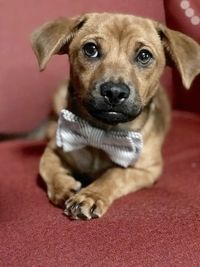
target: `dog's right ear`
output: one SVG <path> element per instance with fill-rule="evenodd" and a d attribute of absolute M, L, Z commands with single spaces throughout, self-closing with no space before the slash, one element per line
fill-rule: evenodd
<path fill-rule="evenodd" d="M 31 37 L 32 45 L 34 52 L 37 58 L 40 70 L 44 70 L 49 60 L 53 54 L 66 54 L 68 51 L 68 47 L 71 41 L 78 30 L 82 27 L 85 22 L 87 18 L 84 15 L 79 17 L 69 19 L 67 18 L 61 18 L 51 22 L 45 24 L 32 33 Z"/>

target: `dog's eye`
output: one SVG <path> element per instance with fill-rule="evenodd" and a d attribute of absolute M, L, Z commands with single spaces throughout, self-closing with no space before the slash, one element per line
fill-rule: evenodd
<path fill-rule="evenodd" d="M 96 58 L 100 56 L 100 54 L 98 48 L 96 44 L 91 42 L 86 43 L 83 47 L 83 50 L 85 55 L 90 58 Z"/>
<path fill-rule="evenodd" d="M 143 66 L 146 66 L 150 64 L 153 58 L 153 56 L 151 52 L 146 49 L 141 49 L 143 50 L 140 50 L 136 57 L 136 62 Z"/>

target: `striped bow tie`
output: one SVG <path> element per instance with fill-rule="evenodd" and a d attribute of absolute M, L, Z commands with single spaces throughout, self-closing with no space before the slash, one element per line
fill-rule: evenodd
<path fill-rule="evenodd" d="M 58 147 L 62 148 L 64 152 L 68 152 L 76 150 L 83 148 L 87 146 L 91 146 L 102 150 L 108 155 L 113 162 L 125 168 L 134 163 L 138 158 L 140 154 L 143 147 L 142 135 L 138 132 L 130 131 L 106 131 L 92 126 L 86 121 L 75 115 L 67 110 L 62 110 L 60 114 L 56 136 L 56 142 Z"/>

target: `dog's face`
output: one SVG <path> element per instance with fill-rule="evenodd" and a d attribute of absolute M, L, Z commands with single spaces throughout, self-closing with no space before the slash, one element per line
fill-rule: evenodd
<path fill-rule="evenodd" d="M 45 25 L 33 35 L 33 46 L 39 61 L 41 68 L 43 69 L 51 55 L 57 53 L 68 53 L 69 55 L 71 70 L 71 75 L 70 79 L 71 87 L 70 93 L 72 98 L 76 100 L 83 110 L 95 118 L 108 124 L 115 124 L 130 121 L 137 117 L 155 94 L 159 85 L 159 79 L 164 69 L 167 53 L 169 62 L 174 62 L 181 74 L 185 86 L 189 87 L 193 79 L 200 70 L 200 66 L 194 58 L 197 54 L 200 58 L 199 45 L 189 38 L 181 34 L 172 31 L 151 20 L 128 15 L 110 14 L 106 13 L 100 14 L 94 14 L 88 14 L 71 20 L 63 19 Z M 191 60 L 194 65 L 191 67 Z"/>
<path fill-rule="evenodd" d="M 117 15 L 109 16 L 108 14 L 91 16 L 89 20 L 85 22 L 85 25 L 81 28 L 72 41 L 69 47 L 69 55 L 71 67 L 71 76 L 73 89 L 73 93 L 81 100 L 79 103 L 84 106 L 91 115 L 100 120 L 109 124 L 122 123 L 133 119 L 139 115 L 145 105 L 153 95 L 157 88 L 159 78 L 163 70 L 165 63 L 164 51 L 158 33 L 155 28 L 154 24 L 150 21 L 131 16 Z"/>

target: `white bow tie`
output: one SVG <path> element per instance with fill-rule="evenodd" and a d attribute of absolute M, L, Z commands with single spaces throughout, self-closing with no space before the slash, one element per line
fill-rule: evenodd
<path fill-rule="evenodd" d="M 58 147 L 62 148 L 64 152 L 68 152 L 76 150 L 83 148 L 87 146 L 91 146 L 103 150 L 108 155 L 113 162 L 123 167 L 127 167 L 138 159 L 139 156 L 143 147 L 142 135 L 138 132 L 130 131 L 107 131 L 96 128 L 92 126 L 86 121 L 75 115 L 69 111 L 63 109 L 60 114 L 56 136 L 56 142 Z"/>

